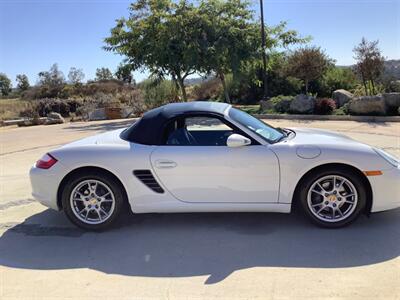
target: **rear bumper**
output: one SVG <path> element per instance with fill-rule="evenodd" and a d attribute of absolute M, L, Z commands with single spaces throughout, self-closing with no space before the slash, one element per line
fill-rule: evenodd
<path fill-rule="evenodd" d="M 58 174 L 60 173 L 55 172 L 57 168 L 55 166 L 50 169 L 40 169 L 33 166 L 30 170 L 30 178 L 32 189 L 32 197 L 42 204 L 46 206 L 55 210 L 60 210 L 57 204 L 57 194 L 59 185 L 62 179 Z"/>
<path fill-rule="evenodd" d="M 393 169 L 383 171 L 383 175 L 379 176 L 372 176 L 368 177 L 371 184 L 373 195 L 373 202 L 371 212 L 376 212 L 388 210 L 400 207 L 400 168 L 391 168 Z"/>

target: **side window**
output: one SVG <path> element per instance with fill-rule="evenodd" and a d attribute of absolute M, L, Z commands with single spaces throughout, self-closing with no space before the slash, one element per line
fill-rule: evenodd
<path fill-rule="evenodd" d="M 167 135 L 166 144 L 169 145 L 192 146 L 226 146 L 227 137 L 233 133 L 233 129 L 228 126 L 217 118 L 211 117 L 194 116 L 196 117 L 188 117 L 184 119 L 175 121 L 167 126 Z"/>

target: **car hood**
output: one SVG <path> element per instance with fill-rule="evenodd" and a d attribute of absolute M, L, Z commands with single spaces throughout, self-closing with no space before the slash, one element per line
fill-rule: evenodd
<path fill-rule="evenodd" d="M 325 130 L 310 128 L 287 128 L 295 132 L 295 137 L 290 140 L 291 143 L 302 145 L 314 145 L 318 146 L 320 145 L 349 146 L 362 145 L 366 146 L 366 145 L 354 140 L 347 136 L 336 132 Z"/>
<path fill-rule="evenodd" d="M 63 146 L 62 148 L 69 147 L 85 146 L 92 145 L 100 145 L 121 144 L 127 144 L 128 142 L 120 138 L 120 133 L 126 128 L 122 128 L 124 129 L 121 129 L 110 131 L 96 135 L 81 139 L 70 143 Z"/>

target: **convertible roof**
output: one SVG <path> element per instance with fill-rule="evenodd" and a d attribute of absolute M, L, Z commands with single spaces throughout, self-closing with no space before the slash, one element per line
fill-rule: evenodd
<path fill-rule="evenodd" d="M 144 114 L 142 118 L 121 133 L 121 138 L 136 143 L 148 145 L 157 145 L 161 144 L 163 131 L 166 122 L 172 118 L 182 115 L 195 113 L 216 114 L 223 115 L 225 110 L 230 106 L 229 104 L 213 102 L 209 102 L 197 101 L 198 102 L 171 103 L 149 111 Z"/>

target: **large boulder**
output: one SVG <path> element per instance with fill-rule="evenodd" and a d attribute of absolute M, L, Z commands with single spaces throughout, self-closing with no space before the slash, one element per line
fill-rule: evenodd
<path fill-rule="evenodd" d="M 65 123 L 65 119 L 61 116 L 61 114 L 55 112 L 51 112 L 47 114 L 48 121 L 47 119 L 46 124 L 60 124 Z"/>
<path fill-rule="evenodd" d="M 387 107 L 384 98 L 381 94 L 376 96 L 365 96 L 354 98 L 349 102 L 348 109 L 350 114 L 359 115 L 386 115 L 387 111 Z"/>
<path fill-rule="evenodd" d="M 354 96 L 352 93 L 343 89 L 338 89 L 340 90 L 336 90 L 332 93 L 332 97 L 335 101 L 338 108 L 349 102 Z"/>
<path fill-rule="evenodd" d="M 400 92 L 395 92 L 397 93 L 385 93 L 382 95 L 387 106 L 395 108 L 400 107 Z"/>
<path fill-rule="evenodd" d="M 292 101 L 290 104 L 290 112 L 292 113 L 307 114 L 313 113 L 314 108 L 315 104 L 315 99 L 314 97 L 301 94 L 302 95 L 297 95 Z"/>

